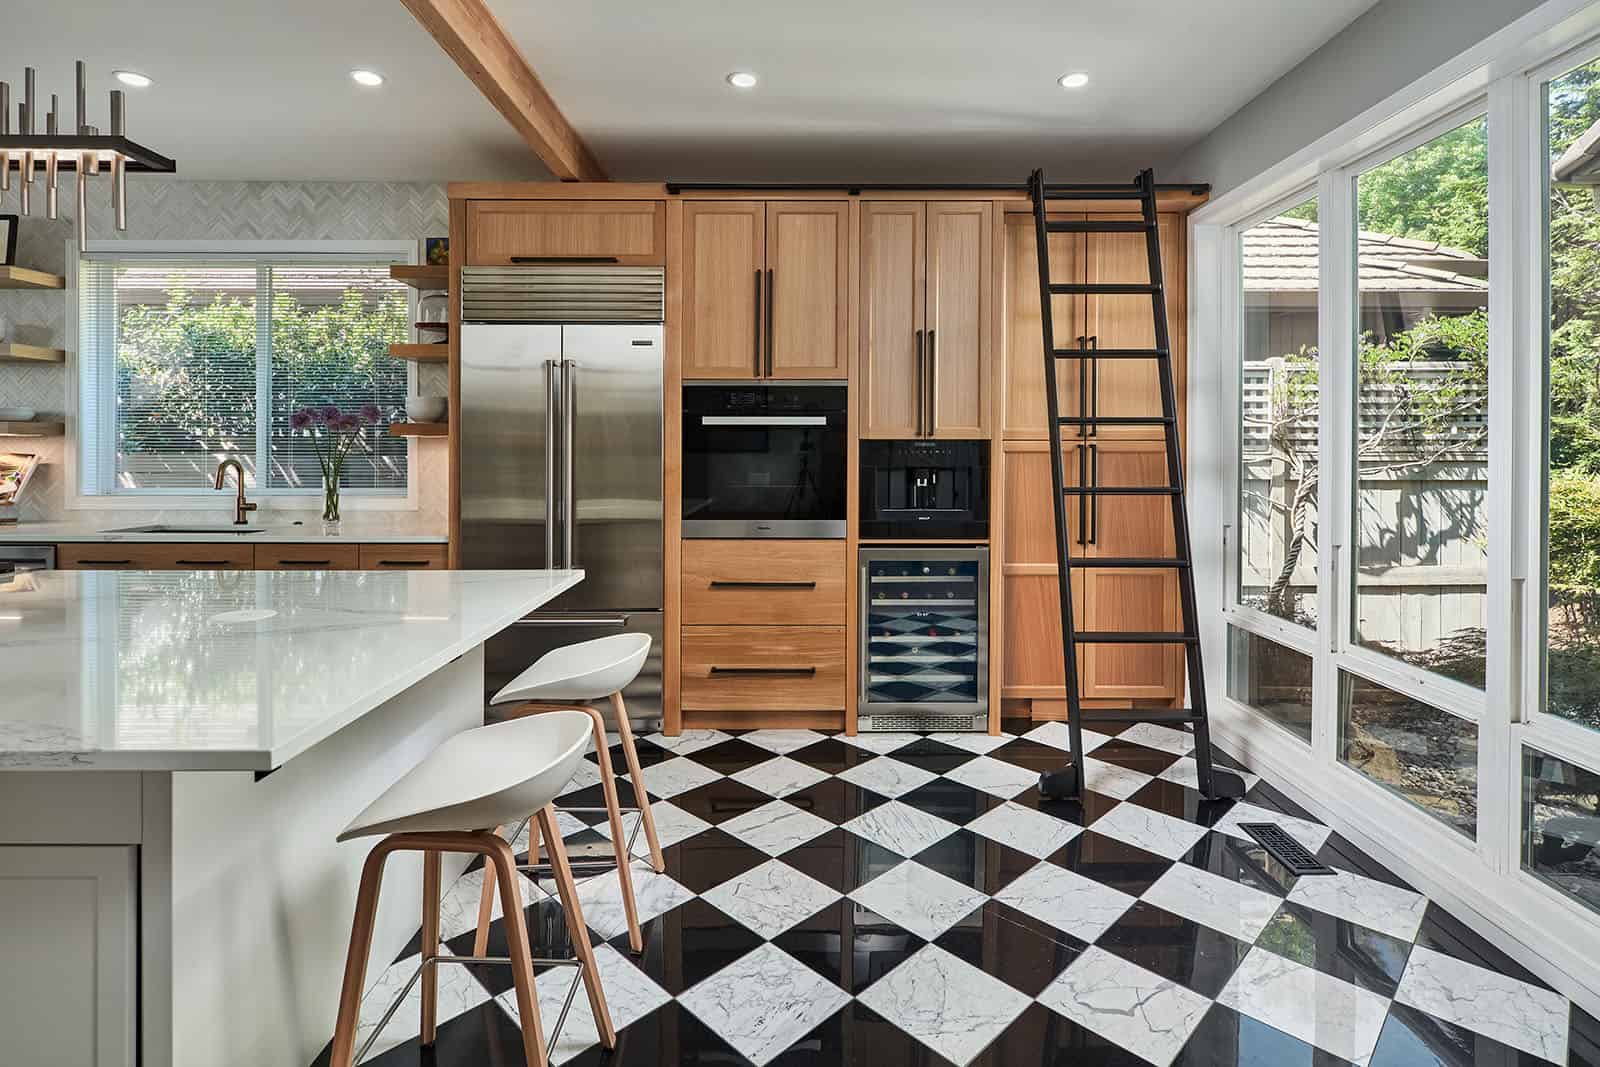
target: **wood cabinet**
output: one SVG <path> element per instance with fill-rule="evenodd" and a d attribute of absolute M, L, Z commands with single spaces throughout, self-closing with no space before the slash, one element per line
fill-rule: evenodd
<path fill-rule="evenodd" d="M 683 205 L 683 329 L 682 376 L 686 379 L 834 379 L 848 376 L 848 203 L 829 201 L 692 201 Z"/>
<path fill-rule="evenodd" d="M 844 710 L 846 690 L 846 630 L 842 627 L 786 626 L 693 626 L 683 629 L 681 699 L 684 710 L 757 712 L 774 711 Z"/>
<path fill-rule="evenodd" d="M 467 203 L 467 238 L 464 262 L 469 265 L 509 265 L 528 260 L 549 259 L 592 259 L 626 265 L 663 265 L 666 257 L 666 205 L 658 200 L 631 201 L 477 200 Z"/>
<path fill-rule="evenodd" d="M 257 570 L 444 569 L 446 565 L 446 545 L 429 543 L 391 544 L 316 542 L 294 543 L 251 543 L 242 536 L 239 542 L 210 543 L 134 542 L 62 543 L 56 546 L 59 569 L 140 570 Z"/>
<path fill-rule="evenodd" d="M 887 438 L 930 437 L 973 438 L 987 436 L 989 426 L 990 355 L 993 278 L 993 204 L 982 201 L 920 202 L 910 201 L 870 201 L 861 207 L 861 375 L 863 436 Z"/>
<path fill-rule="evenodd" d="M 846 551 L 845 540 L 690 540 L 683 542 L 681 584 L 684 625 L 730 625 L 771 624 L 843 626 L 848 614 Z"/>
<path fill-rule="evenodd" d="M 369 543 L 360 545 L 359 568 L 365 570 L 434 570 L 447 569 L 447 546 L 443 544 L 406 544 Z"/>
<path fill-rule="evenodd" d="M 359 567 L 360 545 L 350 544 L 306 543 L 302 544 L 264 544 L 255 546 L 254 565 L 256 570 L 353 570 Z"/>

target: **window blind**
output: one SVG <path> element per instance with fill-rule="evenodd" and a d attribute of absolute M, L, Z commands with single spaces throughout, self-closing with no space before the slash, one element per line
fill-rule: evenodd
<path fill-rule="evenodd" d="M 375 404 L 386 423 L 402 410 L 408 385 L 408 365 L 387 355 L 388 344 L 408 339 L 409 303 L 405 287 L 389 278 L 386 263 L 318 259 L 315 263 L 232 257 L 207 258 L 87 258 L 79 266 L 81 491 L 87 494 L 209 491 L 217 464 L 231 457 L 243 464 L 247 482 L 256 492 L 316 492 L 322 479 L 312 438 L 290 429 L 290 415 L 301 407 L 335 405 L 347 410 Z M 406 442 L 377 427 L 369 428 L 346 461 L 342 483 L 351 490 L 402 493 L 407 483 Z"/>

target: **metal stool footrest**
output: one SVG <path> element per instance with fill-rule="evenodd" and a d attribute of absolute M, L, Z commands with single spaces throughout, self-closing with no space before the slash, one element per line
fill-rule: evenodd
<path fill-rule="evenodd" d="M 574 874 L 599 874 L 616 868 L 617 864 L 612 860 L 587 860 L 569 861 L 569 867 Z M 634 856 L 634 845 L 644 821 L 639 817 L 628 834 L 625 846 L 627 856 Z M 550 863 L 517 864 L 518 871 L 532 873 L 551 873 Z M 603 807 L 574 807 L 557 809 L 569 813 L 603 813 L 608 810 Z M 532 816 L 522 821 L 508 839 L 514 841 L 531 822 Z M 640 814 L 640 809 L 636 807 L 620 807 L 619 814 Z"/>

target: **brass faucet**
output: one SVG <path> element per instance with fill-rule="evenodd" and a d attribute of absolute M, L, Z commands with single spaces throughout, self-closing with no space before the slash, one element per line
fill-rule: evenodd
<path fill-rule="evenodd" d="M 245 477 L 242 465 L 237 459 L 229 458 L 220 462 L 216 470 L 214 486 L 218 491 L 225 487 L 225 472 L 230 467 L 235 471 L 236 496 L 234 525 L 247 525 L 247 513 L 257 510 L 259 504 L 245 500 Z"/>

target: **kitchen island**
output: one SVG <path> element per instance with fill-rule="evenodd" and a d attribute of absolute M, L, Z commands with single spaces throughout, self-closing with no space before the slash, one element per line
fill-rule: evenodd
<path fill-rule="evenodd" d="M 0 1028 L 17 1063 L 306 1064 L 330 1036 L 364 843 L 334 844 L 335 834 L 360 810 L 443 739 L 483 721 L 483 641 L 582 581 L 583 571 L 273 572 L 35 572 L 0 578 L 0 954 L 8 961 L 0 987 Z M 387 879 L 373 946 L 378 973 L 415 931 L 420 913 L 420 863 L 413 856 Z"/>

